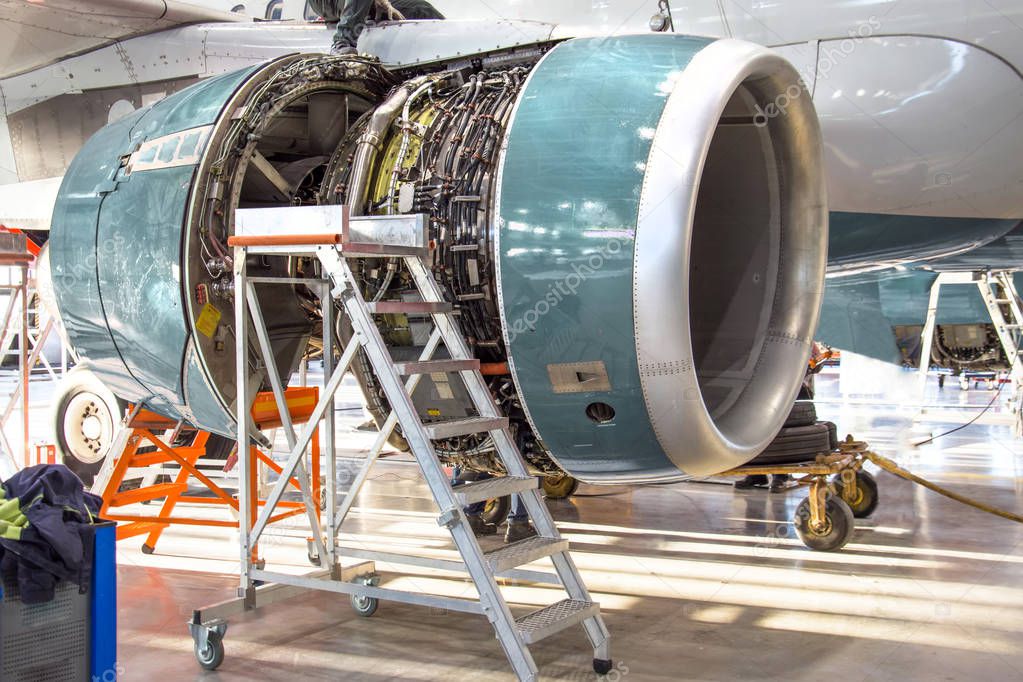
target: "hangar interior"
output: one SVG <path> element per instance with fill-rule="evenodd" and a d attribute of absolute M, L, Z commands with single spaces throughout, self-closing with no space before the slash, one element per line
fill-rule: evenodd
<path fill-rule="evenodd" d="M 1016 286 L 1023 210 L 999 174 L 965 164 L 975 154 L 1020 179 L 1023 167 L 992 148 L 1011 120 L 979 144 L 968 123 L 988 106 L 1019 107 L 983 61 L 956 31 L 999 31 L 1004 15 L 945 25 L 956 59 L 916 15 L 893 14 L 891 36 L 857 14 L 840 59 L 820 50 L 844 8 L 830 7 L 787 42 L 668 1 L 645 2 L 611 31 L 607 15 L 536 22 L 458 14 L 465 3 L 368 2 L 271 2 L 256 22 L 245 7 L 171 1 L 142 29 L 116 11 L 151 12 L 132 0 L 101 0 L 96 11 L 13 2 L 1 15 L 39 39 L 52 10 L 97 23 L 112 41 L 4 64 L 0 78 L 8 136 L 17 179 L 0 192 L 0 682 L 174 678 L 203 680 L 690 679 L 1015 679 L 1023 676 L 1023 556 L 1023 301 Z M 26 137 L 25 120 L 52 116 L 55 103 L 96 94 L 57 155 L 39 125 Z M 134 81 L 50 92 L 53 64 L 101 83 L 112 50 Z M 168 65 L 166 45 L 193 45 L 201 30 L 206 72 Z M 934 116 L 933 94 L 958 100 L 974 84 L 986 94 L 948 119 Z M 881 153 L 883 136 L 908 137 L 917 130 L 909 157 Z M 132 64 L 156 49 L 161 77 L 140 77 Z M 61 177 L 37 178 L 41 158 L 63 167 Z M 853 87 L 889 76 L 894 90 Z M 615 3 L 572 3 L 600 13 Z M 801 48 L 815 43 L 811 74 Z M 348 15 L 364 4 L 370 25 Z"/>

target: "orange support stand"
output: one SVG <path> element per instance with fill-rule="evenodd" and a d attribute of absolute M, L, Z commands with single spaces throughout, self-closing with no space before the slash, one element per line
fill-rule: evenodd
<path fill-rule="evenodd" d="M 101 494 L 103 501 L 101 512 L 103 518 L 118 522 L 117 540 L 140 535 L 148 535 L 142 547 L 144 553 L 152 553 L 164 530 L 171 525 L 181 525 L 238 528 L 238 521 L 178 516 L 175 512 L 178 503 L 227 506 L 237 514 L 239 506 L 236 496 L 219 485 L 197 467 L 198 460 L 206 455 L 210 432 L 198 430 L 183 444 L 174 445 L 158 433 L 172 434 L 178 423 L 143 408 L 129 425 L 132 430 L 125 449 L 116 460 L 110 479 Z M 285 396 L 293 424 L 307 423 L 318 400 L 318 387 L 286 388 Z M 146 467 L 158 464 L 178 465 L 178 471 L 171 482 L 158 482 L 132 489 L 121 489 L 129 469 Z M 250 499 L 258 500 L 252 511 L 253 524 L 258 507 L 266 502 L 257 497 L 259 463 L 279 474 L 283 471 L 267 453 L 251 445 L 248 450 L 250 479 L 238 485 L 249 485 Z M 280 427 L 282 423 L 272 393 L 259 393 L 251 411 L 254 422 L 262 430 Z M 311 442 L 311 482 L 316 510 L 319 515 L 320 475 L 320 448 L 317 428 Z M 125 506 L 163 499 L 158 513 L 149 515 L 122 513 L 113 510 Z M 287 510 L 270 518 L 271 523 L 306 512 L 302 501 L 281 501 L 278 506 Z M 197 479 L 213 496 L 200 496 L 187 494 L 189 478 Z M 225 471 L 230 469 L 235 460 L 236 449 L 225 465 Z M 300 482 L 294 476 L 288 483 L 300 491 Z M 253 561 L 259 559 L 254 548 Z"/>

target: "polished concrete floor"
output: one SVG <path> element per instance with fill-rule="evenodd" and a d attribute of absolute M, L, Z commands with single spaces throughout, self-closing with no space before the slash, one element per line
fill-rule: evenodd
<path fill-rule="evenodd" d="M 965 507 L 886 474 L 879 474 L 883 504 L 872 519 L 860 521 L 853 541 L 841 552 L 824 554 L 804 550 L 787 523 L 803 493 L 736 492 L 726 482 L 710 481 L 638 488 L 583 487 L 573 499 L 550 504 L 610 628 L 616 669 L 607 680 L 714 680 L 759 679 L 928 680 L 1023 679 L 1023 527 Z M 119 543 L 119 658 L 124 680 L 473 680 L 512 679 L 502 652 L 484 618 L 384 602 L 371 619 L 357 617 L 343 598 L 321 592 L 263 608 L 232 621 L 225 641 L 227 657 L 219 672 L 205 673 L 195 664 L 185 624 L 193 608 L 232 597 L 237 583 L 234 538 L 229 530 L 168 530 L 153 556 L 142 555 L 137 539 Z M 966 494 L 1023 513 L 1023 442 L 1013 439 L 1001 398 L 973 425 L 916 449 L 922 433 L 935 435 L 973 418 L 994 394 L 983 390 L 963 392 L 952 382 L 941 391 L 928 387 L 926 414 L 914 425 L 916 410 L 886 396 L 846 390 L 832 374 L 821 380 L 819 412 L 906 466 Z M 377 469 L 344 532 L 346 543 L 449 557 L 453 550 L 438 527 L 415 466 L 398 457 Z M 594 680 L 582 628 L 569 630 L 532 648 L 543 679 Z M 379 564 L 386 585 L 469 597 L 473 587 L 460 577 Z M 270 566 L 293 572 L 309 570 L 302 540 L 282 534 L 269 537 L 264 547 Z M 516 583 L 505 592 L 523 610 L 561 598 L 552 588 Z M 346 429 L 340 437 L 353 452 L 366 447 L 371 436 Z M 348 385 L 347 425 L 362 419 L 353 387 Z"/>

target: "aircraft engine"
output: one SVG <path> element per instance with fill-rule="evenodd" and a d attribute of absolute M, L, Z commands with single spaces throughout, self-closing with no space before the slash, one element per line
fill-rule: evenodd
<path fill-rule="evenodd" d="M 422 213 L 429 215 L 435 275 L 458 308 L 461 326 L 536 473 L 563 471 L 590 483 L 664 481 L 718 472 L 745 463 L 771 442 L 789 411 L 802 378 L 820 308 L 826 254 L 827 216 L 819 128 L 811 100 L 793 67 L 771 51 L 745 42 L 664 35 L 569 40 L 394 71 L 364 57 L 291 56 L 200 83 L 104 128 L 87 143 L 65 176 L 52 223 L 51 258 L 57 300 L 71 341 L 96 375 L 119 396 L 223 435 L 233 434 L 234 368 L 231 255 L 226 245 L 236 208 L 345 202 L 354 214 Z M 319 321 L 312 296 L 303 286 L 259 289 L 279 369 L 292 372 L 302 357 L 314 355 Z M 424 420 L 466 416 L 471 408 L 455 375 L 430 375 L 413 396 Z M 397 261 L 357 261 L 367 299 L 402 299 L 413 295 L 407 274 Z M 417 356 L 429 333 L 429 319 L 391 315 L 378 321 L 396 359 Z M 444 459 L 473 469 L 496 470 L 487 438 L 467 437 L 436 444 Z M 250 263 L 250 270 L 315 276 L 314 263 L 270 258 Z M 377 420 L 388 408 L 362 358 L 353 368 Z M 342 344 L 351 338 L 342 316 L 336 331 Z"/>

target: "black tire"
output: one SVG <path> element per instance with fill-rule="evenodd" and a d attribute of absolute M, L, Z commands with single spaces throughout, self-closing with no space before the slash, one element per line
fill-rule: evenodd
<path fill-rule="evenodd" d="M 831 450 L 835 450 L 839 447 L 840 441 L 838 436 L 837 425 L 832 422 L 821 422 L 828 426 L 829 445 Z"/>
<path fill-rule="evenodd" d="M 549 499 L 564 499 L 574 495 L 580 485 L 578 480 L 566 474 L 547 476 L 542 479 L 542 486 L 545 496 Z"/>
<path fill-rule="evenodd" d="M 790 427 L 807 426 L 817 423 L 817 414 L 813 401 L 807 400 L 797 400 L 794 404 L 784 424 L 786 428 Z"/>
<path fill-rule="evenodd" d="M 207 636 L 206 646 L 201 648 L 197 640 L 194 644 L 194 653 L 199 664 L 203 669 L 211 671 L 215 670 L 223 663 L 225 652 L 221 635 L 215 631 L 210 631 Z"/>
<path fill-rule="evenodd" d="M 875 512 L 879 504 L 879 493 L 877 481 L 871 474 L 865 471 L 861 471 L 856 474 L 857 497 L 850 502 L 844 495 L 844 485 L 840 476 L 836 476 L 834 482 L 837 496 L 841 497 L 850 507 L 855 518 L 866 518 Z"/>
<path fill-rule="evenodd" d="M 379 604 L 378 598 L 361 596 L 353 594 L 350 597 L 351 606 L 358 616 L 367 618 L 372 616 L 378 608 Z"/>
<path fill-rule="evenodd" d="M 813 529 L 810 522 L 810 503 L 809 498 L 804 499 L 797 508 L 793 521 L 796 531 L 804 545 L 813 551 L 836 551 L 842 548 L 851 538 L 855 528 L 854 516 L 850 507 L 841 499 L 832 495 L 827 497 L 825 505 L 825 527 L 820 530 Z"/>
<path fill-rule="evenodd" d="M 606 660 L 593 658 L 593 668 L 596 674 L 601 676 L 606 675 L 613 669 L 613 661 L 609 659 Z"/>
<path fill-rule="evenodd" d="M 501 496 L 503 497 L 487 499 L 482 514 L 484 522 L 497 526 L 503 524 L 510 513 L 511 504 L 511 500 L 510 496 Z"/>
<path fill-rule="evenodd" d="M 53 399 L 49 423 L 58 458 L 81 479 L 86 487 L 90 487 L 109 452 L 113 437 L 126 409 L 126 402 L 117 398 L 87 367 L 79 365 L 68 372 L 58 386 Z"/>
<path fill-rule="evenodd" d="M 795 427 L 784 427 L 768 447 L 749 463 L 755 465 L 782 464 L 800 463 L 814 460 L 818 454 L 831 452 L 832 448 L 831 426 L 829 422 L 818 422 L 812 425 Z M 837 441 L 837 430 L 835 438 Z"/>

